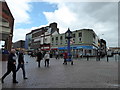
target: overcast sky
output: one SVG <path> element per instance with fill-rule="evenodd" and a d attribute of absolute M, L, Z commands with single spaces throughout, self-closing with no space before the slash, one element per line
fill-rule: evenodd
<path fill-rule="evenodd" d="M 93 29 L 97 35 L 101 38 L 105 39 L 107 42 L 107 46 L 118 46 L 118 2 L 82 2 L 78 0 L 73 2 L 65 0 L 56 0 L 56 3 L 55 0 L 6 0 L 11 11 L 15 19 L 14 32 L 13 42 L 20 40 L 25 40 L 25 35 L 33 29 L 39 27 L 48 25 L 53 22 L 57 22 L 58 23 L 58 27 L 60 31 L 60 33 L 64 33 L 67 30 L 68 26 L 71 30 L 72 31 L 82 29 L 84 28 L 89 29 Z"/>

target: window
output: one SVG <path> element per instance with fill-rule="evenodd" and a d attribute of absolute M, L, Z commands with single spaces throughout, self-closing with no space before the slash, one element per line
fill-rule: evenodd
<path fill-rule="evenodd" d="M 56 40 L 58 40 L 58 37 L 56 37 Z"/>
<path fill-rule="evenodd" d="M 65 44 L 67 44 L 67 38 L 65 41 Z"/>
<path fill-rule="evenodd" d="M 75 37 L 75 34 L 73 34 L 73 37 Z"/>
<path fill-rule="evenodd" d="M 64 37 L 60 36 L 60 40 L 62 40 L 62 38 Z"/>
<path fill-rule="evenodd" d="M 82 37 L 82 32 L 80 32 L 79 35 L 79 37 Z"/>
<path fill-rule="evenodd" d="M 58 45 L 58 42 L 56 42 L 56 45 Z"/>
<path fill-rule="evenodd" d="M 52 38 L 52 41 L 54 41 L 54 38 Z"/>
<path fill-rule="evenodd" d="M 75 39 L 74 38 L 72 42 L 75 43 Z"/>
<path fill-rule="evenodd" d="M 80 43 L 82 41 L 80 37 L 79 40 Z"/>
<path fill-rule="evenodd" d="M 93 37 L 95 40 L 95 34 L 93 32 Z"/>
<path fill-rule="evenodd" d="M 3 9 L 2 10 L 3 12 L 9 16 L 9 12 L 7 10 Z"/>

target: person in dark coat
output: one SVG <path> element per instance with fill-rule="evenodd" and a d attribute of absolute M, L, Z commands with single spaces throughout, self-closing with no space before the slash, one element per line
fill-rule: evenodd
<path fill-rule="evenodd" d="M 4 83 L 4 81 L 5 77 L 11 73 L 12 70 L 13 73 L 13 83 L 18 83 L 18 81 L 16 79 L 16 62 L 17 56 L 15 54 L 16 50 L 15 52 L 15 49 L 12 49 L 8 57 L 7 70 L 7 71 L 3 76 L 1 79 L 2 83 Z"/>
<path fill-rule="evenodd" d="M 23 72 L 23 79 L 28 79 L 26 76 L 25 71 L 24 58 L 24 54 L 22 50 L 21 50 L 18 55 L 18 64 L 16 72 L 21 68 Z"/>
<path fill-rule="evenodd" d="M 38 67 L 40 67 L 40 63 L 43 57 L 43 53 L 42 55 L 41 51 L 39 51 L 36 56 L 37 56 Z"/>

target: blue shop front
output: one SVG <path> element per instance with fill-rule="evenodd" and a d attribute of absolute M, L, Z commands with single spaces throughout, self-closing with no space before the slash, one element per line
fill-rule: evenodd
<path fill-rule="evenodd" d="M 71 46 L 71 53 L 73 57 L 79 57 L 88 55 L 91 56 L 95 56 L 96 54 L 96 49 L 98 49 L 94 46 Z M 63 47 L 58 47 L 58 49 L 59 53 L 63 53 L 63 52 L 67 51 L 67 46 Z"/>

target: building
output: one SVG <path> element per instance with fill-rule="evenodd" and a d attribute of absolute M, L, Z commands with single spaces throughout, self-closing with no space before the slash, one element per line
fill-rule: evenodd
<path fill-rule="evenodd" d="M 30 33 L 26 34 L 26 46 L 25 44 L 26 48 L 26 49 L 31 50 L 35 50 L 39 49 L 44 50 L 50 50 L 51 46 L 51 41 L 50 43 L 51 37 L 51 36 L 59 33 L 59 29 L 57 27 L 57 23 L 53 22 L 55 23 L 51 23 L 49 26 L 38 28 L 36 29 L 31 31 Z"/>
<path fill-rule="evenodd" d="M 18 49 L 24 49 L 25 47 L 25 41 L 24 40 L 20 40 L 14 43 L 13 44 L 13 48 Z"/>
<path fill-rule="evenodd" d="M 25 48 L 26 50 L 30 50 L 30 49 L 32 42 L 32 32 L 31 32 L 27 34 L 26 33 L 25 44 Z"/>
<path fill-rule="evenodd" d="M 112 51 L 113 54 L 120 54 L 120 47 L 109 47 L 108 51 L 109 50 Z"/>
<path fill-rule="evenodd" d="M 5 43 L 4 48 L 8 50 L 9 52 L 11 50 L 12 44 L 13 30 L 14 22 L 14 18 L 6 2 L 3 0 L 4 1 L 0 1 L 0 7 L 2 7 L 0 11 L 0 41 L 4 41 Z"/>
<path fill-rule="evenodd" d="M 95 56 L 96 54 L 96 50 L 98 47 L 98 39 L 99 39 L 98 37 L 92 29 L 80 29 L 82 30 L 77 30 L 72 32 L 71 47 L 71 51 L 74 57 L 82 55 L 85 56 L 88 54 L 92 56 Z M 62 34 L 54 35 L 51 37 L 51 49 L 53 52 L 54 54 L 57 49 L 60 53 L 61 53 L 65 51 L 66 49 L 67 51 L 67 39 L 65 37 L 65 33 Z"/>

